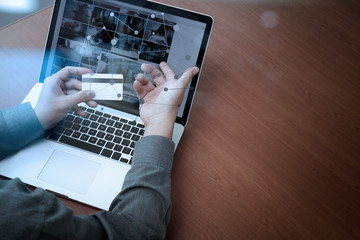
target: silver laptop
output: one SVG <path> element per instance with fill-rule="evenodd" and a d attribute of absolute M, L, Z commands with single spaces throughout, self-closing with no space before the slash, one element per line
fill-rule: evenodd
<path fill-rule="evenodd" d="M 86 113 L 86 117 L 80 117 L 71 112 L 43 139 L 38 140 L 15 154 L 0 162 L 0 175 L 12 178 L 18 177 L 28 184 L 46 189 L 74 200 L 102 209 L 108 209 L 113 199 L 121 190 L 125 176 L 131 166 L 135 143 L 142 138 L 144 127 L 139 116 L 139 102 L 132 86 L 135 75 L 141 72 L 141 63 L 149 63 L 156 66 L 164 60 L 172 67 L 176 75 L 180 76 L 187 68 L 197 65 L 201 70 L 212 27 L 213 20 L 210 16 L 150 1 L 110 0 L 60 0 L 55 3 L 39 80 L 24 100 L 35 106 L 45 78 L 66 66 L 80 66 L 92 69 L 94 73 L 83 78 L 76 76 L 86 84 L 93 86 L 99 98 L 97 108 L 89 108 L 84 104 L 80 105 Z M 191 107 L 199 78 L 199 73 L 192 80 L 187 89 L 176 120 L 173 136 L 173 141 L 178 145 L 189 117 Z M 109 91 L 104 92 L 107 87 Z"/>

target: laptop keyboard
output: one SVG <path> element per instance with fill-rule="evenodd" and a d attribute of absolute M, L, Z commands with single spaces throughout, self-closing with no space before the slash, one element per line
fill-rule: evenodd
<path fill-rule="evenodd" d="M 57 142 L 63 143 L 95 153 L 119 162 L 130 164 L 132 163 L 132 158 L 136 141 L 142 138 L 144 131 L 144 125 L 127 119 L 94 110 L 90 108 L 80 107 L 86 112 L 86 116 L 82 117 L 76 115 L 73 111 L 67 114 L 65 118 L 52 130 L 48 137 L 48 138 Z"/>

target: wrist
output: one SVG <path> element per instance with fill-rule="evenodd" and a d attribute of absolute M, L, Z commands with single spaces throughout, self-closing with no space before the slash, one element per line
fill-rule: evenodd
<path fill-rule="evenodd" d="M 145 126 L 145 131 L 144 136 L 155 135 L 166 137 L 170 139 L 172 139 L 173 130 L 176 117 L 166 117 L 158 115 L 159 116 L 154 117 L 150 119 L 146 122 L 144 122 Z"/>
<path fill-rule="evenodd" d="M 36 115 L 39 122 L 43 129 L 46 130 L 50 128 L 50 127 L 47 120 L 45 116 L 46 116 L 43 112 L 42 110 L 41 112 L 41 108 L 40 108 L 36 105 L 34 109 L 35 115 Z"/>

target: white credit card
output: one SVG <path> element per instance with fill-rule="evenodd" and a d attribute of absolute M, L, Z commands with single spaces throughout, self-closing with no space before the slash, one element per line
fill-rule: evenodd
<path fill-rule="evenodd" d="M 94 100 L 108 100 L 123 101 L 123 74 L 96 74 L 91 73 L 89 74 L 82 74 L 82 90 L 94 90 L 95 94 Z"/>

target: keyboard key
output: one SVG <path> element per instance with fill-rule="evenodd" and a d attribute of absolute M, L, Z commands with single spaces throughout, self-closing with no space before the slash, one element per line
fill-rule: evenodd
<path fill-rule="evenodd" d="M 49 137 L 47 138 L 57 141 L 59 139 L 61 135 L 57 133 L 53 132 L 49 135 Z"/>
<path fill-rule="evenodd" d="M 99 116 L 93 114 L 92 116 L 91 114 L 90 120 L 95 121 L 97 121 L 99 117 Z"/>
<path fill-rule="evenodd" d="M 80 106 L 80 110 L 81 108 L 84 112 L 86 109 L 86 107 Z"/>
<path fill-rule="evenodd" d="M 95 136 L 97 133 L 97 131 L 93 129 L 90 129 L 88 133 L 90 135 Z"/>
<path fill-rule="evenodd" d="M 95 137 L 90 137 L 89 142 L 95 144 L 96 143 L 98 139 Z"/>
<path fill-rule="evenodd" d="M 118 143 L 122 142 L 121 141 L 121 138 L 119 137 L 114 137 L 113 142 Z"/>
<path fill-rule="evenodd" d="M 67 115 L 65 119 L 69 121 L 74 121 L 72 120 L 76 117 L 72 115 Z"/>
<path fill-rule="evenodd" d="M 113 116 L 110 118 L 116 121 L 118 121 L 120 118 L 116 116 Z"/>
<path fill-rule="evenodd" d="M 106 140 L 108 141 L 112 141 L 112 140 L 114 136 L 110 134 L 107 134 L 105 137 Z"/>
<path fill-rule="evenodd" d="M 115 135 L 120 136 L 122 136 L 123 132 L 122 130 L 116 130 L 115 133 Z"/>
<path fill-rule="evenodd" d="M 105 145 L 105 141 L 101 139 L 99 139 L 96 144 L 100 146 L 104 146 Z"/>
<path fill-rule="evenodd" d="M 72 137 L 77 138 L 79 138 L 81 134 L 82 133 L 77 132 L 73 132 Z"/>
<path fill-rule="evenodd" d="M 102 156 L 110 157 L 111 156 L 113 152 L 112 151 L 107 149 L 103 149 L 103 151 L 101 153 Z"/>
<path fill-rule="evenodd" d="M 134 126 L 136 125 L 136 121 L 134 119 L 133 121 L 129 121 L 129 123 L 127 124 Z"/>
<path fill-rule="evenodd" d="M 131 148 L 135 148 L 135 142 L 131 142 L 130 146 Z"/>
<path fill-rule="evenodd" d="M 131 132 L 137 134 L 138 133 L 140 129 L 136 127 L 132 127 L 130 131 Z"/>
<path fill-rule="evenodd" d="M 111 126 L 113 126 L 115 122 L 114 120 L 109 119 L 106 121 L 106 125 Z"/>
<path fill-rule="evenodd" d="M 106 122 L 106 118 L 102 117 L 101 116 L 98 120 L 99 123 L 105 123 Z"/>
<path fill-rule="evenodd" d="M 122 128 L 122 129 L 126 131 L 130 130 L 131 126 L 127 124 L 124 124 Z"/>
<path fill-rule="evenodd" d="M 111 158 L 115 160 L 119 160 L 121 156 L 121 153 L 115 152 L 114 152 Z"/>
<path fill-rule="evenodd" d="M 115 130 L 116 129 L 112 127 L 108 127 L 106 131 L 108 133 L 113 134 Z"/>
<path fill-rule="evenodd" d="M 105 125 L 101 124 L 98 129 L 98 130 L 105 131 L 107 127 Z"/>
<path fill-rule="evenodd" d="M 145 126 L 143 124 L 139 123 L 138 122 L 137 127 L 141 128 L 145 128 Z"/>
<path fill-rule="evenodd" d="M 65 129 L 63 127 L 59 127 L 59 126 L 55 128 L 54 131 L 58 133 L 63 133 Z"/>
<path fill-rule="evenodd" d="M 68 129 L 67 128 L 64 132 L 64 134 L 69 136 L 74 132 L 72 130 Z"/>
<path fill-rule="evenodd" d="M 95 110 L 88 108 L 86 111 L 90 113 L 94 113 L 95 111 Z"/>
<path fill-rule="evenodd" d="M 142 129 L 139 131 L 139 135 L 143 136 L 145 131 L 146 130 Z"/>
<path fill-rule="evenodd" d="M 104 113 L 103 116 L 103 117 L 110 118 L 111 118 L 111 115 L 109 114 Z"/>
<path fill-rule="evenodd" d="M 127 132 L 126 131 L 123 135 L 123 138 L 130 139 L 132 135 L 131 133 Z"/>
<path fill-rule="evenodd" d="M 120 161 L 124 163 L 128 163 L 128 160 L 124 158 L 121 158 Z"/>
<path fill-rule="evenodd" d="M 90 125 L 91 128 L 95 129 L 100 125 L 98 123 L 94 122 L 93 121 Z"/>
<path fill-rule="evenodd" d="M 95 114 L 99 116 L 102 116 L 104 114 L 102 112 L 96 111 L 95 110 Z"/>
<path fill-rule="evenodd" d="M 89 129 L 88 127 L 83 126 L 82 128 L 81 126 L 80 132 L 85 133 L 87 133 Z"/>
<path fill-rule="evenodd" d="M 102 132 L 99 131 L 96 136 L 100 138 L 102 138 L 106 135 L 104 134 L 106 133 Z"/>
<path fill-rule="evenodd" d="M 89 139 L 89 135 L 83 134 L 82 134 L 80 138 L 81 140 L 86 141 Z"/>
<path fill-rule="evenodd" d="M 137 141 L 141 138 L 139 137 L 141 136 L 137 135 L 134 134 L 131 139 L 131 140 L 136 141 Z"/>
<path fill-rule="evenodd" d="M 107 148 L 112 149 L 114 147 L 114 143 L 110 142 L 107 142 L 105 146 Z"/>
<path fill-rule="evenodd" d="M 124 139 L 123 140 L 121 144 L 124 146 L 129 146 L 130 144 L 130 140 Z"/>
<path fill-rule="evenodd" d="M 121 117 L 120 122 L 124 123 L 128 123 L 128 120 L 122 118 Z"/>
<path fill-rule="evenodd" d="M 79 124 L 81 124 L 82 120 L 80 117 L 76 117 L 73 122 Z"/>
<path fill-rule="evenodd" d="M 115 128 L 121 128 L 122 127 L 122 123 L 118 122 L 117 121 L 114 125 Z"/>
<path fill-rule="evenodd" d="M 80 141 L 76 139 L 72 139 L 72 138 L 66 136 L 62 136 L 59 141 L 60 142 L 74 146 L 91 152 L 99 154 L 101 152 L 101 148 L 97 146 L 84 142 Z"/>
<path fill-rule="evenodd" d="M 81 126 L 78 124 L 73 124 L 73 126 L 71 128 L 74 130 L 78 131 L 79 130 Z"/>
<path fill-rule="evenodd" d="M 82 117 L 86 119 L 88 119 L 90 116 L 90 114 L 86 112 L 85 113 L 84 117 L 83 115 Z"/>
<path fill-rule="evenodd" d="M 66 121 L 63 126 L 66 128 L 71 128 L 73 124 L 71 122 L 67 121 Z"/>
<path fill-rule="evenodd" d="M 123 146 L 116 144 L 114 148 L 115 152 L 116 151 L 122 152 L 121 151 L 123 147 Z"/>
<path fill-rule="evenodd" d="M 91 122 L 88 120 L 84 120 L 82 123 L 82 125 L 87 126 L 89 126 Z"/>
<path fill-rule="evenodd" d="M 125 154 L 130 154 L 131 153 L 131 149 L 127 147 L 124 147 L 122 152 Z"/>

